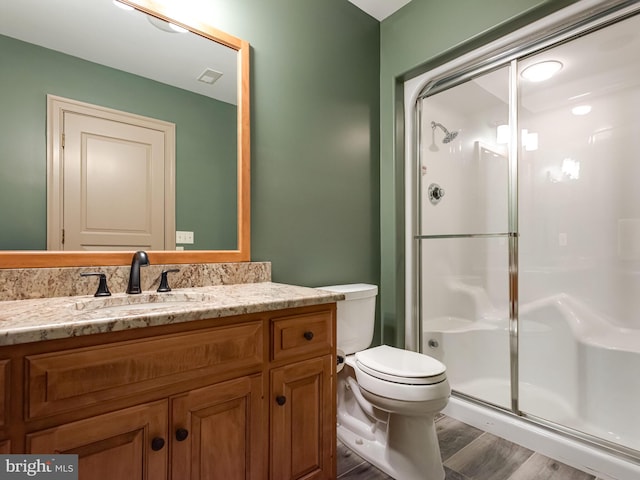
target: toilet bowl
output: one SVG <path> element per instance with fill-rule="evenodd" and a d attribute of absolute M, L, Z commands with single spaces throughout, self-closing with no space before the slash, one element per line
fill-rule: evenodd
<path fill-rule="evenodd" d="M 344 356 L 344 363 L 340 365 L 337 381 L 337 434 L 340 441 L 366 460 L 397 480 L 442 480 L 445 476 L 434 424 L 435 417 L 446 405 L 451 392 L 444 365 L 433 357 L 385 345 L 369 348 L 372 341 L 377 287 L 365 284 L 320 287 L 324 289 L 345 294 L 345 300 L 337 303 L 337 344 L 340 356 Z"/>

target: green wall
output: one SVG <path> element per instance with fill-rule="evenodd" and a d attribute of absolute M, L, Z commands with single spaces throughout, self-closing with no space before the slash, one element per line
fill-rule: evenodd
<path fill-rule="evenodd" d="M 194 231 L 196 243 L 188 248 L 203 249 L 235 249 L 237 244 L 236 217 L 236 166 L 237 150 L 236 133 L 237 115 L 235 106 L 99 65 L 0 35 L 0 164 L 2 168 L 0 179 L 0 249 L 46 250 L 46 95 L 50 94 L 173 122 L 176 126 L 176 229 Z"/>
<path fill-rule="evenodd" d="M 379 283 L 379 23 L 345 0 L 300 1 L 296 0 L 208 0 L 206 6 L 196 0 L 184 0 L 199 7 L 203 19 L 228 32 L 249 41 L 251 45 L 252 207 L 252 260 L 271 261 L 273 281 L 311 286 L 355 282 Z"/>
<path fill-rule="evenodd" d="M 450 0 L 446 1 L 426 0 L 414 0 L 393 15 L 381 22 L 381 66 L 380 81 L 381 141 L 380 178 L 381 278 L 381 312 L 384 332 L 382 340 L 386 343 L 404 345 L 404 319 L 406 313 L 404 307 L 405 284 L 404 251 L 404 176 L 402 143 L 396 143 L 395 131 L 402 133 L 402 121 L 396 121 L 398 113 L 396 104 L 403 101 L 400 90 L 401 82 L 435 67 L 445 61 L 484 45 L 574 2 L 573 0 Z"/>
<path fill-rule="evenodd" d="M 180 4 L 198 11 L 202 20 L 251 43 L 251 135 L 252 139 L 251 222 L 252 260 L 272 261 L 272 281 L 309 286 L 360 282 L 380 284 L 379 214 L 379 23 L 346 0 L 301 1 L 297 0 L 183 0 Z"/>

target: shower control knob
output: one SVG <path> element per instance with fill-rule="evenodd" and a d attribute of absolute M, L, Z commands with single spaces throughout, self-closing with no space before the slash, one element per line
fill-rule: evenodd
<path fill-rule="evenodd" d="M 428 194 L 430 202 L 435 205 L 440 201 L 445 194 L 445 191 L 438 184 L 432 183 L 428 189 Z"/>

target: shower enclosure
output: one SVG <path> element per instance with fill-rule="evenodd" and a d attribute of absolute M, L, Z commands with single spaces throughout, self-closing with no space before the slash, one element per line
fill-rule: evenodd
<path fill-rule="evenodd" d="M 637 1 L 600 14 L 595 18 L 582 18 L 571 27 L 559 29 L 551 36 L 530 38 L 517 49 L 507 49 L 491 61 L 472 63 L 427 82 L 415 103 L 414 223 L 415 309 L 419 319 L 415 343 L 422 351 L 445 362 L 454 395 L 519 416 L 640 464 L 640 208 L 640 18 Z"/>

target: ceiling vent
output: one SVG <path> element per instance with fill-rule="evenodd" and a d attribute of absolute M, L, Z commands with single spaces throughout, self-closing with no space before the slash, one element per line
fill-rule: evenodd
<path fill-rule="evenodd" d="M 208 68 L 198 77 L 198 81 L 212 85 L 214 83 L 223 75 L 222 73 L 209 68 Z"/>

